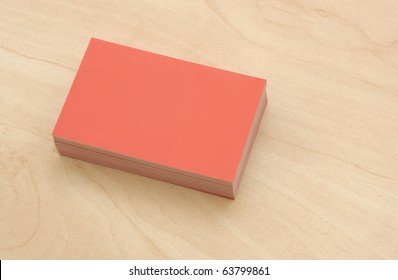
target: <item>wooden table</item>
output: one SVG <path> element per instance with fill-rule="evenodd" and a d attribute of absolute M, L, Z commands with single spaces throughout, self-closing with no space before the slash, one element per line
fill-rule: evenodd
<path fill-rule="evenodd" d="M 377 1 L 182 1 L 49 1 L 29 1 L 3 0 L 0 4 L 0 259 L 26 258 L 31 259 L 193 259 L 223 258 L 298 259 L 398 259 L 398 2 L 393 0 Z M 91 36 L 175 57 L 268 79 L 269 102 L 240 189 L 237 200 L 233 201 L 131 174 L 60 156 L 55 148 L 51 133 Z"/>

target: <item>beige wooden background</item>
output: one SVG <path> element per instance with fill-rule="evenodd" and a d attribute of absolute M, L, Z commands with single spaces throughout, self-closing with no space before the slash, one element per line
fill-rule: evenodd
<path fill-rule="evenodd" d="M 0 4 L 0 258 L 121 259 L 129 258 L 172 259 L 198 258 L 331 259 L 398 259 L 398 1 L 335 1 L 286 0 L 256 1 L 171 1 L 54 1 L 50 0 L 30 1 L 2 0 Z M 159 53 L 268 79 L 269 102 L 247 167 L 237 200 L 233 201 L 69 158 L 59 156 L 53 143 L 51 133 L 90 37 L 95 37 Z"/>

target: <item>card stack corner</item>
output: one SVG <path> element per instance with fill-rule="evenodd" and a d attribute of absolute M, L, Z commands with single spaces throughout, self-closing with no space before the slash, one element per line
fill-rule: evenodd
<path fill-rule="evenodd" d="M 53 134 L 55 144 L 60 154 L 98 164 L 126 171 L 221 196 L 234 199 L 236 195 L 267 101 L 266 89 L 266 80 L 161 55 L 93 38 L 90 42 L 54 129 Z"/>

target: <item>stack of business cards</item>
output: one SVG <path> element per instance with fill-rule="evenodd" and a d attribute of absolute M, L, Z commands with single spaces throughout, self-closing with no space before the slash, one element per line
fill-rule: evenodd
<path fill-rule="evenodd" d="M 265 89 L 266 80 L 181 60 L 96 39 L 91 39 L 74 81 L 53 132 L 54 141 L 59 152 L 63 155 L 161 180 L 229 198 L 235 198 L 259 125 L 267 100 Z"/>

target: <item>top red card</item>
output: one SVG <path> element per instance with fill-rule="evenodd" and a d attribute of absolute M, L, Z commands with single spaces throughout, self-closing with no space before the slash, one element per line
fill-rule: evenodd
<path fill-rule="evenodd" d="M 261 99 L 265 93 L 266 80 L 181 60 L 96 39 L 91 39 L 53 133 L 54 137 L 137 159 L 138 161 L 178 170 L 228 183 L 233 182 L 236 178 L 238 167 L 241 163 L 243 152 L 248 143 L 248 138 Z"/>

